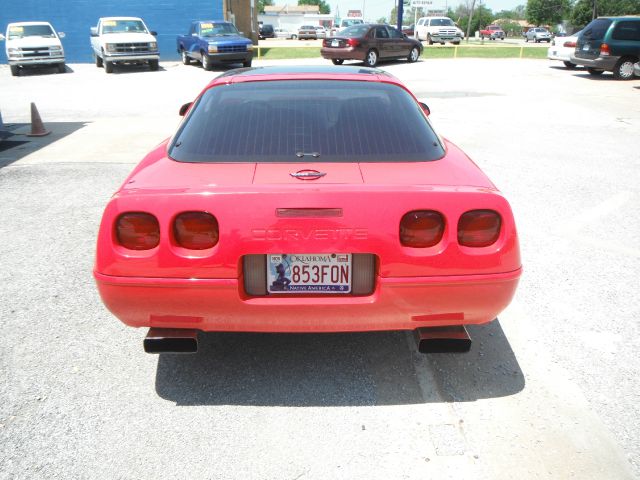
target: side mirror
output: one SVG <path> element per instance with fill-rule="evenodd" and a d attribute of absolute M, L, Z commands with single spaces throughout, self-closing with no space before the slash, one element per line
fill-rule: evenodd
<path fill-rule="evenodd" d="M 58 37 L 61 39 L 65 38 L 66 34 L 63 32 L 58 32 Z"/>
<path fill-rule="evenodd" d="M 190 103 L 186 103 L 180 107 L 179 111 L 179 115 L 181 116 L 185 116 L 186 113 L 192 105 L 193 102 L 188 102 Z"/>
<path fill-rule="evenodd" d="M 150 31 L 150 33 L 152 36 L 156 36 L 159 34 L 155 31 Z"/>
<path fill-rule="evenodd" d="M 90 29 L 90 33 L 91 37 L 96 37 L 98 36 L 98 32 L 97 27 L 91 27 Z"/>
<path fill-rule="evenodd" d="M 430 113 L 430 109 L 427 105 L 427 104 L 423 102 L 419 102 L 419 104 L 426 115 L 429 116 L 431 112 Z"/>

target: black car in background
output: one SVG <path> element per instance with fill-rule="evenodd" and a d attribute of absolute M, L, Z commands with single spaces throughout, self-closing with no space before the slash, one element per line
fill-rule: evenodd
<path fill-rule="evenodd" d="M 275 33 L 274 28 L 272 25 L 268 24 L 262 24 L 260 25 L 259 26 L 259 39 L 274 38 L 276 37 Z"/>
<path fill-rule="evenodd" d="M 571 62 L 577 65 L 585 66 L 591 75 L 600 75 L 605 71 L 613 72 L 615 78 L 621 80 L 631 80 L 634 76 L 634 64 L 640 60 L 640 16 L 625 16 L 623 17 L 605 17 L 597 18 L 587 25 L 578 38 L 575 51 L 571 58 Z"/>

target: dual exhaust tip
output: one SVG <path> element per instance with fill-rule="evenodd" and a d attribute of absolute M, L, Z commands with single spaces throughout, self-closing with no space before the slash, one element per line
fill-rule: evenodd
<path fill-rule="evenodd" d="M 419 352 L 424 354 L 433 353 L 465 353 L 470 350 L 472 342 L 465 327 L 461 326 L 431 327 L 424 327 L 415 329 L 414 334 Z M 144 340 L 144 349 L 146 353 L 156 354 L 169 353 L 177 354 L 198 353 L 198 331 L 191 329 L 178 329 L 150 328 Z"/>

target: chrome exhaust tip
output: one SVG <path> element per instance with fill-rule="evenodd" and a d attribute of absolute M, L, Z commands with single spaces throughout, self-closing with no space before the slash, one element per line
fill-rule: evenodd
<path fill-rule="evenodd" d="M 176 329 L 150 328 L 143 342 L 145 352 L 153 354 L 170 353 L 196 353 L 198 349 L 198 334 L 197 330 L 187 329 Z"/>
<path fill-rule="evenodd" d="M 455 326 L 433 327 L 422 327 L 414 330 L 415 337 L 417 344 L 419 353 L 465 353 L 469 351 L 471 347 L 472 341 L 466 329 L 462 324 Z"/>

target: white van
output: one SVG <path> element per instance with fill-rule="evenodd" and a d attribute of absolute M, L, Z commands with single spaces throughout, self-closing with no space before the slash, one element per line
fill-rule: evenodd
<path fill-rule="evenodd" d="M 36 66 L 55 66 L 60 74 L 65 72 L 65 55 L 60 39 L 65 37 L 63 32 L 57 33 L 49 22 L 17 22 L 8 24 L 6 37 L 0 34 L 0 40 L 6 40 L 6 53 L 12 76 L 18 76 L 21 68 Z"/>

